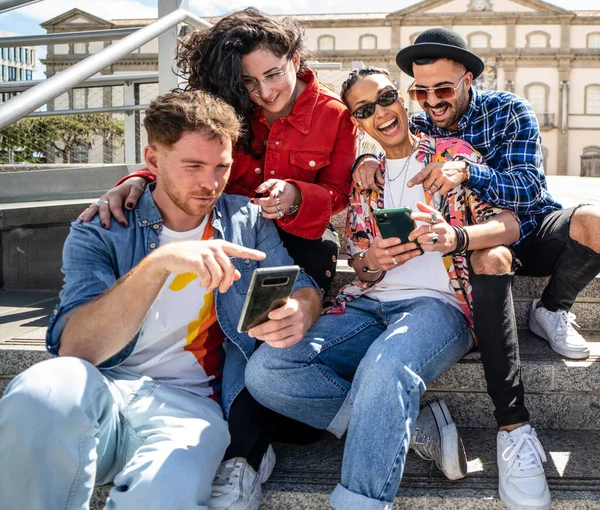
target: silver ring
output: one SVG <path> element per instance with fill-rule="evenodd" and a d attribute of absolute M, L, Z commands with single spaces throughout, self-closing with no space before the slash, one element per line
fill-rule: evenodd
<path fill-rule="evenodd" d="M 278 202 L 275 207 L 276 207 L 276 210 L 278 213 L 281 212 L 280 204 Z"/>
<path fill-rule="evenodd" d="M 396 265 L 397 267 L 398 263 L 394 257 L 392 257 L 392 263 L 393 263 L 395 267 Z"/>
<path fill-rule="evenodd" d="M 438 236 L 434 234 L 432 238 L 432 243 L 434 244 L 438 243 L 439 239 L 439 237 Z"/>
<path fill-rule="evenodd" d="M 429 229 L 429 233 L 433 233 L 433 228 L 432 224 L 428 224 Z"/>
<path fill-rule="evenodd" d="M 275 199 L 276 203 L 276 206 L 279 207 L 280 203 L 280 198 L 278 195 Z"/>
<path fill-rule="evenodd" d="M 359 180 L 357 183 L 358 187 L 362 188 L 362 181 Z"/>
<path fill-rule="evenodd" d="M 384 251 L 385 255 L 389 257 L 390 255 L 388 249 L 384 249 L 386 250 Z"/>
<path fill-rule="evenodd" d="M 93 204 L 94 204 L 99 207 L 103 205 L 108 205 L 109 203 L 109 201 L 105 199 L 98 199 L 100 200 L 96 200 Z"/>
<path fill-rule="evenodd" d="M 435 213 L 431 213 L 430 218 L 430 223 L 432 224 L 436 223 L 438 218 L 436 214 Z"/>
<path fill-rule="evenodd" d="M 281 219 L 284 215 L 284 213 L 280 211 L 278 211 L 277 214 L 277 219 Z"/>
<path fill-rule="evenodd" d="M 438 189 L 437 185 L 433 184 L 432 184 L 430 188 L 430 190 L 434 192 Z"/>

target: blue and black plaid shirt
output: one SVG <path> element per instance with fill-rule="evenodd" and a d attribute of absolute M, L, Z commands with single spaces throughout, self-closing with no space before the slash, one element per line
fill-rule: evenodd
<path fill-rule="evenodd" d="M 466 184 L 471 189 L 483 200 L 491 205 L 513 210 L 518 216 L 520 221 L 521 241 L 535 230 L 542 218 L 551 212 L 563 207 L 552 198 L 548 191 L 542 162 L 541 141 L 537 119 L 533 110 L 527 101 L 513 94 L 505 92 L 480 91 L 471 88 L 472 95 L 468 109 L 458 122 L 458 131 L 451 131 L 435 126 L 424 112 L 413 116 L 410 123 L 412 132 L 424 132 L 435 137 L 458 137 L 470 143 L 483 157 L 487 165 L 470 165 L 470 178 Z"/>

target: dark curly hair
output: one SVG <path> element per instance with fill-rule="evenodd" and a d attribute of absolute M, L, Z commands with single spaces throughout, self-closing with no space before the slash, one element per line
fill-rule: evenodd
<path fill-rule="evenodd" d="M 347 100 L 347 96 L 351 89 L 358 80 L 366 76 L 376 74 L 381 74 L 387 76 L 391 81 L 392 79 L 389 71 L 383 68 L 369 66 L 362 68 L 356 68 L 351 71 L 347 79 L 342 83 L 340 95 L 342 100 L 347 107 L 349 107 Z"/>
<path fill-rule="evenodd" d="M 296 50 L 301 56 L 301 69 L 306 67 L 307 52 L 305 48 L 304 30 L 296 21 L 287 17 L 277 21 L 255 8 L 251 7 L 224 17 L 211 28 L 197 30 L 180 40 L 177 55 L 177 64 L 188 83 L 186 90 L 194 90 L 203 89 L 221 98 L 231 105 L 242 118 L 244 129 L 240 142 L 244 150 L 254 156 L 258 156 L 251 146 L 253 135 L 251 123 L 255 110 L 255 104 L 251 100 L 247 91 L 241 83 L 242 67 L 242 57 L 260 48 L 267 49 L 280 58 L 287 56 L 291 58 Z"/>

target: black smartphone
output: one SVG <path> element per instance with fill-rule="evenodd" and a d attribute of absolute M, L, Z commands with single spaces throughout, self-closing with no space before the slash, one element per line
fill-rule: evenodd
<path fill-rule="evenodd" d="M 409 207 L 399 207 L 401 208 L 375 210 L 374 215 L 383 238 L 398 237 L 403 244 L 409 242 L 408 235 L 417 227 L 414 221 L 410 216 L 413 210 Z"/>
<path fill-rule="evenodd" d="M 238 324 L 238 332 L 246 332 L 250 329 L 268 320 L 268 314 L 273 310 L 282 306 L 291 294 L 300 270 L 298 265 L 267 268 L 258 268 L 254 272 Z"/>

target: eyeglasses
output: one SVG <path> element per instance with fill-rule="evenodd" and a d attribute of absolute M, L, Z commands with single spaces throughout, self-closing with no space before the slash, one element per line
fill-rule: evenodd
<path fill-rule="evenodd" d="M 391 89 L 381 94 L 377 100 L 371 103 L 364 104 L 357 108 L 352 114 L 355 118 L 360 119 L 365 119 L 371 116 L 375 113 L 376 105 L 379 105 L 383 107 L 387 107 L 393 104 L 397 100 L 399 95 L 397 89 Z"/>
<path fill-rule="evenodd" d="M 412 100 L 421 101 L 426 101 L 430 92 L 434 92 L 435 97 L 442 100 L 455 98 L 456 91 L 460 86 L 466 76 L 466 72 L 456 86 L 445 86 L 426 88 L 409 88 L 408 93 Z"/>
<path fill-rule="evenodd" d="M 288 74 L 289 64 L 291 59 L 288 59 L 286 65 L 285 70 L 282 70 L 274 72 L 262 77 L 260 81 L 270 87 L 278 84 L 284 81 L 287 74 Z M 248 93 L 252 93 L 257 89 L 259 85 L 259 81 L 255 78 L 251 77 L 245 77 L 241 79 L 241 84 L 247 89 Z"/>

